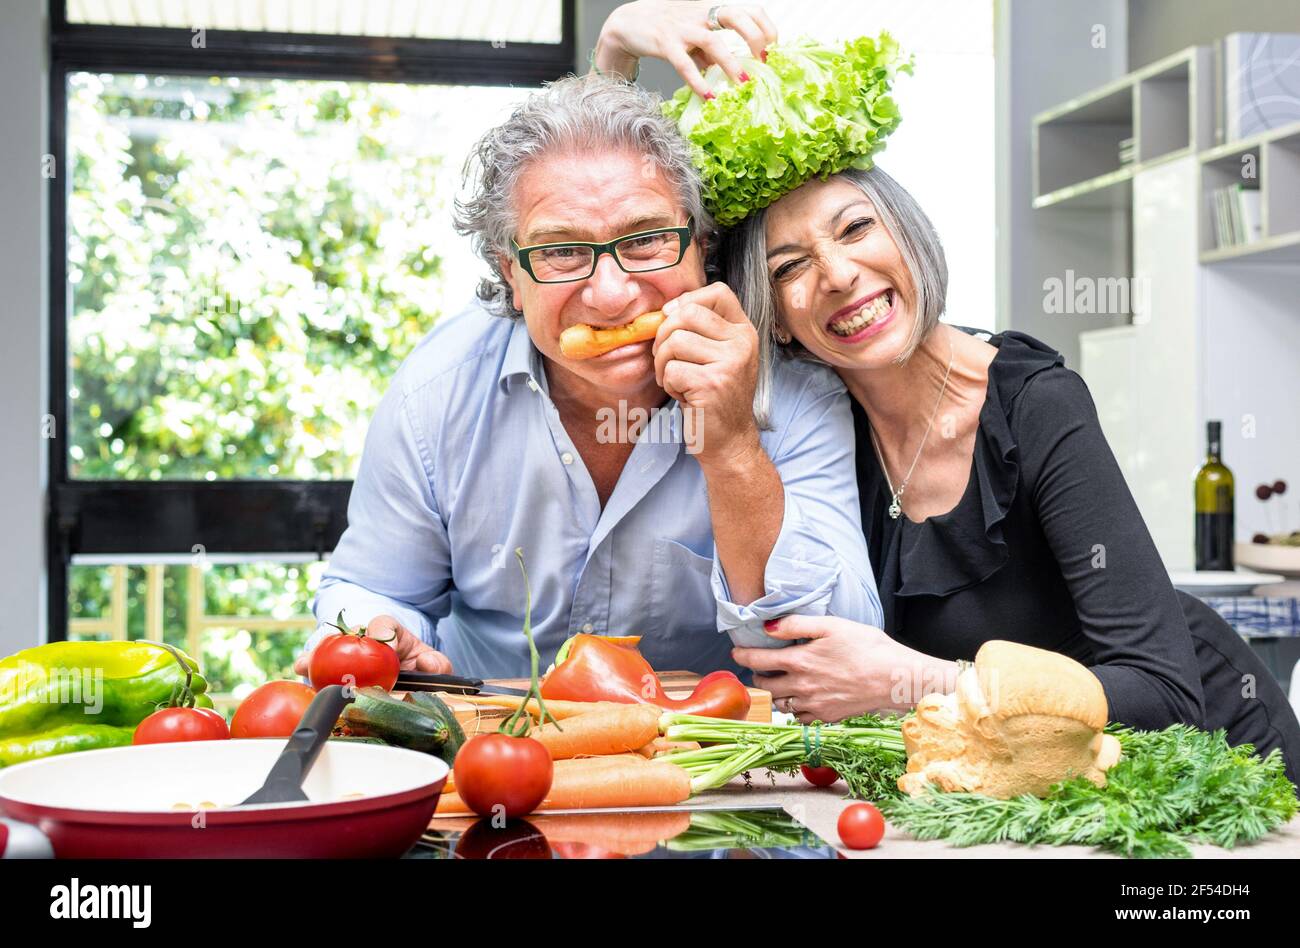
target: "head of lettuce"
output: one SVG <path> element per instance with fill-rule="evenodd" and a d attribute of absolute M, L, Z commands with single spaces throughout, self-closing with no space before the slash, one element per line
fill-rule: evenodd
<path fill-rule="evenodd" d="M 870 169 L 873 155 L 900 122 L 899 111 L 889 92 L 897 72 L 912 72 L 892 36 L 882 32 L 877 38 L 862 37 L 838 46 L 820 44 L 806 39 L 769 48 L 767 61 L 741 58 L 750 81 L 734 86 L 717 65 L 704 74 L 717 97 L 705 100 L 683 86 L 663 108 L 694 148 L 705 200 L 720 225 L 731 226 L 814 177 L 824 178 L 848 168 Z"/>

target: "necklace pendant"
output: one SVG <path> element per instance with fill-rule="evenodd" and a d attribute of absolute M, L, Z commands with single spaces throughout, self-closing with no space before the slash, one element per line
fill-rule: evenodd
<path fill-rule="evenodd" d="M 901 505 L 897 496 L 895 496 L 888 508 L 888 513 L 892 519 L 897 520 L 901 514 Z"/>

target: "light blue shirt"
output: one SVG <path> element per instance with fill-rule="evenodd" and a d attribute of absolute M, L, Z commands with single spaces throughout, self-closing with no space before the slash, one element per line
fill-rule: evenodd
<path fill-rule="evenodd" d="M 771 428 L 760 437 L 785 486 L 784 519 L 765 572 L 765 596 L 746 606 L 734 603 L 716 555 L 704 476 L 682 437 L 682 408 L 674 400 L 651 417 L 603 510 L 592 480 L 549 397 L 545 372 L 522 319 L 495 317 L 476 304 L 436 326 L 401 365 L 371 422 L 348 508 L 348 525 L 328 565 L 312 608 L 319 621 L 332 620 L 342 608 L 352 626 L 388 613 L 450 658 L 458 674 L 486 677 L 527 676 L 529 665 L 523 623 L 526 590 L 513 550 L 522 547 L 532 594 L 532 630 L 545 667 L 568 636 L 582 632 L 642 636 L 641 650 L 655 668 L 703 671 L 736 667 L 729 655 L 732 645 L 786 645 L 766 635 L 762 622 L 786 614 L 837 615 L 879 626 L 883 618 L 860 523 L 851 412 L 842 384 L 828 368 L 783 358 L 774 367 Z"/>

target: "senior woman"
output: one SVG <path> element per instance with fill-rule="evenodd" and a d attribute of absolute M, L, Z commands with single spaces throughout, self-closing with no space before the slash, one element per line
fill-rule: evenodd
<path fill-rule="evenodd" d="M 1267 668 L 1221 618 L 1200 601 L 1175 591 L 1101 430 L 1087 386 L 1049 346 L 1011 330 L 985 339 L 942 322 L 948 269 L 938 235 L 913 197 L 877 167 L 813 178 L 749 215 L 725 237 L 723 273 L 757 328 L 765 355 L 777 348 L 833 367 L 845 384 L 854 416 L 861 518 L 884 609 L 883 629 L 835 617 L 790 615 L 766 624 L 768 635 L 793 642 L 787 649 L 735 649 L 734 658 L 756 672 L 755 683 L 771 691 L 778 707 L 805 721 L 834 721 L 875 709 L 911 707 L 925 693 L 952 690 L 958 659 L 971 659 L 985 640 L 1008 639 L 1063 653 L 1087 665 L 1103 685 L 1112 720 L 1152 730 L 1180 722 L 1227 731 L 1230 743 L 1282 750 L 1290 779 L 1300 783 L 1300 723 Z M 688 25 L 637 43 L 629 12 L 618 29 L 597 48 L 608 63 L 653 54 L 680 61 L 667 47 L 686 43 L 694 65 L 705 65 Z M 629 5 L 644 15 L 652 4 Z"/>
<path fill-rule="evenodd" d="M 942 322 L 948 270 L 937 234 L 913 197 L 878 167 L 808 182 L 747 219 L 730 235 L 725 267 L 749 316 L 775 343 L 836 368 L 853 402 L 862 522 L 886 615 L 883 630 L 848 621 L 790 615 L 769 626 L 769 635 L 810 641 L 784 650 L 738 650 L 736 660 L 760 673 L 755 679 L 803 719 L 835 720 L 874 708 L 911 706 L 925 691 L 950 690 L 956 659 L 969 658 L 989 639 L 1009 639 L 1063 653 L 1085 663 L 1103 684 L 1112 720 L 1153 730 L 1178 722 L 1227 731 L 1231 743 L 1282 749 L 1293 782 L 1300 762 L 1300 725 L 1279 685 L 1247 645 L 1205 603 L 1175 591 L 1099 425 L 1088 387 L 1055 350 L 1026 334 L 1008 331 L 984 339 Z"/>

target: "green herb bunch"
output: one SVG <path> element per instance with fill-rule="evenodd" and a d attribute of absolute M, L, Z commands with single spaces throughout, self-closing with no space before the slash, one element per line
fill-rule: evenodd
<path fill-rule="evenodd" d="M 1261 760 L 1251 745 L 1229 746 L 1223 729 L 1212 733 L 1178 724 L 1160 731 L 1136 731 L 1114 724 L 1106 729 L 1120 740 L 1124 755 L 1107 773 L 1107 785 L 1101 789 L 1082 777 L 1059 783 L 1042 800 L 1029 794 L 1004 801 L 972 793 L 946 793 L 933 788 L 924 795 L 883 800 L 879 805 L 892 824 L 921 839 L 941 839 L 958 846 L 1009 841 L 1030 844 L 1094 846 L 1131 857 L 1190 857 L 1189 843 L 1204 842 L 1227 848 L 1256 840 L 1291 819 L 1297 811 L 1296 787 L 1285 776 L 1283 759 L 1277 749 Z"/>

